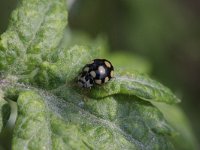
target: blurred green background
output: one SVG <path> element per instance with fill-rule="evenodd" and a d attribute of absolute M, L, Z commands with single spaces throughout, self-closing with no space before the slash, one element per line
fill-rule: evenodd
<path fill-rule="evenodd" d="M 150 75 L 171 89 L 182 99 L 182 103 L 180 104 L 186 113 L 187 116 L 192 125 L 194 131 L 198 139 L 200 139 L 200 95 L 199 97 L 200 89 L 200 0 L 173 0 L 165 1 L 155 0 L 151 1 L 143 0 L 97 0 L 93 1 L 89 0 L 77 0 L 70 6 L 69 25 L 72 30 L 79 30 L 87 32 L 93 38 L 99 35 L 99 33 L 106 35 L 108 40 L 110 51 L 118 51 L 131 53 L 134 55 L 138 55 L 149 61 L 152 67 L 151 68 Z"/>
<path fill-rule="evenodd" d="M 143 70 L 141 68 L 141 72 L 149 73 L 151 76 L 170 88 L 182 99 L 182 103 L 180 104 L 185 112 L 192 126 L 197 138 L 200 143 L 200 95 L 199 97 L 200 89 L 200 14 L 200 0 L 172 0 L 166 1 L 154 0 L 152 1 L 142 0 L 69 0 L 69 25 L 71 32 L 78 33 L 80 39 L 97 39 L 99 35 L 103 35 L 107 48 L 110 50 L 111 56 L 114 51 L 118 53 L 118 57 L 122 57 L 125 62 L 127 58 L 120 55 L 122 53 L 130 54 L 133 60 L 138 59 L 140 63 L 140 58 L 145 60 L 144 65 L 148 67 Z M 18 0 L 0 0 L 0 33 L 2 33 L 6 30 L 10 13 L 16 6 Z M 134 64 L 136 68 L 140 68 L 140 64 Z M 127 61 L 127 67 L 129 65 Z"/>

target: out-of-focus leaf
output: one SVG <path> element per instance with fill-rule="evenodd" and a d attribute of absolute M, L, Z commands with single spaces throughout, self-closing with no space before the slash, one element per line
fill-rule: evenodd
<path fill-rule="evenodd" d="M 138 56 L 131 54 L 133 53 L 118 52 L 115 52 L 108 54 L 108 56 L 107 56 L 112 63 L 116 68 L 120 68 L 122 70 L 120 71 L 133 73 L 137 72 L 144 73 L 148 74 L 151 73 L 151 66 L 150 62 L 149 62 L 146 60 Z"/>
<path fill-rule="evenodd" d="M 86 32 L 77 31 L 66 29 L 64 32 L 64 36 L 62 42 L 60 46 L 62 48 L 69 48 L 75 45 L 81 45 L 86 46 L 92 48 L 94 48 L 99 50 L 99 55 L 104 56 L 106 55 L 109 48 L 108 40 L 107 39 L 105 35 L 100 35 L 94 38 L 90 37 Z"/>
<path fill-rule="evenodd" d="M 164 115 L 166 119 L 173 127 L 177 132 L 176 136 L 172 136 L 171 139 L 173 140 L 171 140 L 174 144 L 176 148 L 176 149 L 185 150 L 191 149 L 195 150 L 198 149 L 197 142 L 197 141 L 194 136 L 193 132 L 191 128 L 191 126 L 183 111 L 177 106 L 173 106 L 161 103 L 153 103 Z M 183 141 L 187 141 L 188 142 L 183 142 Z"/>
<path fill-rule="evenodd" d="M 131 53 L 120 52 L 116 52 L 108 53 L 109 47 L 108 41 L 106 37 L 102 35 L 92 39 L 87 33 L 75 31 L 65 30 L 64 38 L 63 39 L 60 47 L 69 48 L 72 46 L 77 44 L 80 45 L 86 46 L 92 48 L 90 49 L 94 48 L 97 50 L 99 55 L 98 56 L 102 58 L 105 58 L 111 61 L 114 66 L 121 69 L 121 71 L 127 72 L 128 71 L 132 73 L 136 72 L 135 71 L 143 73 L 150 73 L 151 71 L 151 63 L 146 60 L 138 56 L 134 55 Z"/>

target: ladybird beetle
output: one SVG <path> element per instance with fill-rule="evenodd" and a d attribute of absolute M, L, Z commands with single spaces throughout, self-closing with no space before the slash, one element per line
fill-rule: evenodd
<path fill-rule="evenodd" d="M 78 77 L 78 83 L 80 87 L 90 88 L 91 87 L 95 84 L 100 85 L 107 82 L 112 78 L 114 77 L 114 68 L 110 61 L 109 61 L 105 59 L 94 59 L 90 64 L 86 64 L 83 68 L 82 71 Z"/>

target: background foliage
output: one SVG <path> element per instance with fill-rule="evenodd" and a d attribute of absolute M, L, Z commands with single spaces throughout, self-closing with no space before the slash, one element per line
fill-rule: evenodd
<path fill-rule="evenodd" d="M 200 22 L 199 18 L 200 12 L 200 3 L 196 0 L 185 0 L 181 1 L 177 0 L 164 1 L 154 0 L 153 1 L 137 0 L 132 1 L 126 0 L 112 0 L 108 1 L 104 0 L 99 0 L 92 2 L 88 0 L 83 1 L 79 0 L 74 4 L 69 17 L 69 24 L 72 29 L 84 31 L 90 34 L 90 36 L 95 37 L 100 33 L 107 34 L 110 48 L 112 51 L 127 52 L 141 56 L 150 62 L 151 66 L 149 73 L 154 77 L 175 91 L 182 100 L 181 106 L 187 114 L 188 118 L 192 124 L 193 129 L 199 140 L 200 138 L 200 132 L 199 128 L 200 124 L 199 114 L 200 106 L 199 98 L 200 86 L 200 80 L 199 76 L 200 70 L 200 28 L 199 30 Z M 92 22 L 88 20 L 93 20 Z"/>

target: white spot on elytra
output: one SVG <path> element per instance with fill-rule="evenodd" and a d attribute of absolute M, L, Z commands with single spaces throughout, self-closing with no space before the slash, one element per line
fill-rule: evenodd
<path fill-rule="evenodd" d="M 100 80 L 95 80 L 96 85 L 97 84 L 101 84 L 103 82 Z"/>
<path fill-rule="evenodd" d="M 110 76 L 113 77 L 114 77 L 114 71 L 111 71 Z"/>
<path fill-rule="evenodd" d="M 111 64 L 107 61 L 104 62 L 107 67 L 110 68 L 111 66 Z"/>
<path fill-rule="evenodd" d="M 85 67 L 84 70 L 84 71 L 88 72 L 89 71 L 89 67 Z"/>
<path fill-rule="evenodd" d="M 96 76 L 96 75 L 95 71 L 91 71 L 90 73 L 93 78 L 97 77 Z"/>

